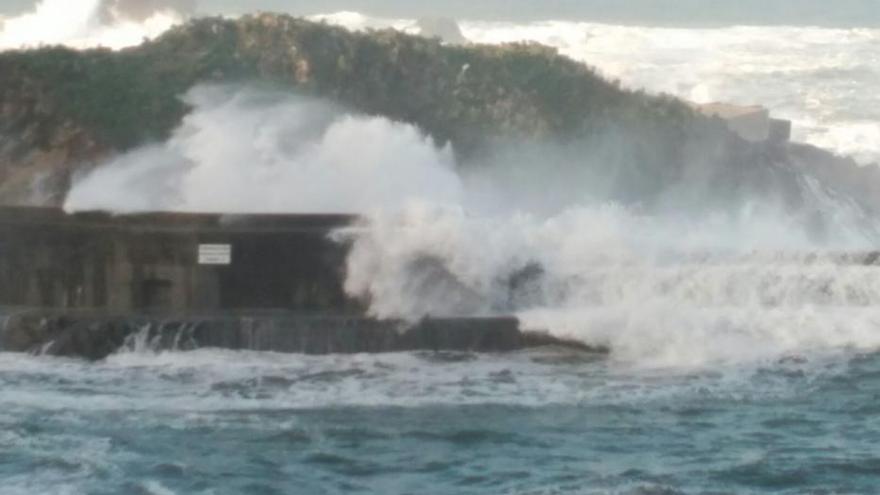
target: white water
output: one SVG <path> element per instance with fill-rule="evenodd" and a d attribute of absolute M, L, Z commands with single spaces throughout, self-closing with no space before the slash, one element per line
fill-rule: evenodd
<path fill-rule="evenodd" d="M 776 117 L 793 120 L 794 139 L 830 149 L 854 157 L 863 164 L 880 162 L 880 107 L 873 90 L 880 82 L 880 29 L 777 26 L 743 26 L 708 28 L 677 28 L 607 24 L 558 20 L 526 23 L 463 21 L 460 26 L 466 38 L 475 43 L 495 44 L 522 41 L 533 41 L 556 47 L 562 54 L 595 67 L 606 77 L 620 80 L 626 87 L 657 93 L 663 92 L 700 103 L 719 101 L 748 105 L 759 104 L 771 109 Z M 414 20 L 371 18 L 348 11 L 316 18 L 355 30 L 392 28 L 415 33 Z"/>
<path fill-rule="evenodd" d="M 253 88 L 199 87 L 188 96 L 195 109 L 167 143 L 142 149 L 114 160 L 77 181 L 66 205 L 69 210 L 108 208 L 118 211 L 165 210 L 232 212 L 347 212 L 365 215 L 365 223 L 337 235 L 355 242 L 348 263 L 347 292 L 370 301 L 370 312 L 381 319 L 518 313 L 526 327 L 613 348 L 615 360 L 649 366 L 698 366 L 721 362 L 736 363 L 843 347 L 870 349 L 880 346 L 878 268 L 834 253 L 871 250 L 877 241 L 859 228 L 859 212 L 822 194 L 822 187 L 807 180 L 802 185 L 808 205 L 834 214 L 822 243 L 809 232 L 809 218 L 776 207 L 773 197 L 746 199 L 733 211 L 704 210 L 705 198 L 695 197 L 688 212 L 637 213 L 592 190 L 589 168 L 543 167 L 553 149 L 542 149 L 542 160 L 467 165 L 468 173 L 458 173 L 449 149 L 441 149 L 411 126 L 347 111 L 327 103 Z"/>
<path fill-rule="evenodd" d="M 611 367 L 583 360 L 583 356 L 554 352 L 527 352 L 510 355 L 437 356 L 413 354 L 363 355 L 318 357 L 237 351 L 202 350 L 185 353 L 120 353 L 98 363 L 0 353 L 0 375 L 24 377 L 0 394 L 0 402 L 8 407 L 1 414 L 15 414 L 27 411 L 56 412 L 72 411 L 85 412 L 146 411 L 162 416 L 155 421 L 183 426 L 213 421 L 213 415 L 231 411 L 302 410 L 341 407 L 421 407 L 431 405 L 501 404 L 540 407 L 555 405 L 639 403 L 692 395 L 697 389 L 727 397 L 739 394 L 781 398 L 791 395 L 782 382 L 755 390 L 750 375 L 756 370 L 729 368 L 724 376 L 692 374 L 685 381 L 670 375 L 668 388 L 654 386 L 645 371 Z M 830 354 L 809 363 L 769 363 L 774 369 L 792 368 L 812 375 L 843 371 L 828 369 Z M 161 414 L 173 414 L 176 420 Z"/>
<path fill-rule="evenodd" d="M 413 127 L 384 119 L 352 114 L 323 101 L 310 100 L 272 91 L 205 86 L 194 89 L 186 99 L 195 108 L 167 143 L 145 148 L 118 158 L 78 181 L 65 204 L 68 211 L 102 208 L 118 211 L 157 210 L 272 213 L 277 212 L 338 213 L 400 208 L 409 201 L 426 200 L 444 203 L 457 203 L 461 194 L 459 181 L 454 172 L 451 149 L 439 149 Z"/>
<path fill-rule="evenodd" d="M 426 459 L 466 467 L 466 476 L 475 471 L 508 473 L 512 466 L 528 470 L 540 465 L 542 474 L 525 487 L 519 479 L 502 493 L 641 493 L 664 490 L 698 474 L 681 466 L 717 473 L 720 461 L 739 471 L 785 450 L 828 453 L 860 469 L 875 443 L 870 426 L 875 410 L 871 402 L 877 358 L 837 353 L 808 360 L 788 359 L 749 369 L 718 366 L 693 373 L 663 373 L 614 367 L 603 361 L 545 350 L 499 355 L 402 354 L 317 357 L 201 350 L 192 353 L 120 354 L 98 363 L 0 353 L 0 446 L 4 459 L 2 494 L 59 493 L 250 493 L 266 491 L 320 493 L 339 480 L 379 479 L 362 491 L 383 494 L 403 483 L 418 492 L 461 494 L 464 483 L 452 469 L 424 468 Z M 347 459 L 399 467 L 374 473 L 339 471 L 314 462 L 316 455 L 331 456 L 334 467 Z M 662 488 L 628 481 L 626 472 L 646 468 L 666 479 Z M 627 490 L 600 490 L 610 479 Z M 571 479 L 580 470 L 591 476 L 583 481 Z M 729 489 L 731 483 L 722 481 L 708 489 Z M 827 456 L 809 465 L 820 471 Z M 751 494 L 752 479 L 738 485 Z M 726 445 L 724 453 L 716 455 L 717 445 Z M 485 493 L 486 486 L 464 493 Z"/>
<path fill-rule="evenodd" d="M 37 47 L 48 45 L 63 45 L 78 49 L 99 47 L 119 49 L 140 44 L 146 39 L 152 39 L 183 21 L 185 13 L 178 9 L 189 2 L 124 0 L 40 0 L 31 12 L 4 19 L 0 23 L 0 50 Z"/>
<path fill-rule="evenodd" d="M 749 360 L 836 347 L 877 348 L 880 344 L 877 267 L 841 266 L 833 260 L 768 259 L 767 253 L 824 251 L 809 239 L 798 221 L 760 208 L 698 225 L 635 217 L 623 210 L 573 207 L 564 214 L 543 219 L 520 215 L 498 222 L 469 220 L 460 212 L 441 214 L 420 212 L 389 222 L 356 247 L 350 267 L 349 290 L 374 297 L 373 310 L 380 316 L 434 314 L 466 309 L 490 312 L 499 299 L 498 281 L 532 261 L 539 261 L 549 273 L 535 288 L 541 302 L 519 313 L 526 326 L 613 347 L 617 358 L 633 362 L 675 366 Z M 795 123 L 795 139 L 849 154 L 865 164 L 880 159 L 880 107 L 871 89 L 880 81 L 880 30 L 803 27 L 728 27 L 707 29 L 661 28 L 561 22 L 519 24 L 495 22 L 462 22 L 463 34 L 476 44 L 531 40 L 557 47 L 563 54 L 597 67 L 606 76 L 620 79 L 625 86 L 669 93 L 698 102 L 719 101 L 764 105 Z M 439 295 L 416 275 L 406 275 L 405 255 L 437 257 L 468 288 Z M 872 249 L 876 242 L 843 229 L 831 236 L 841 242 L 835 249 Z M 719 252 L 722 259 L 709 263 L 661 256 L 665 252 Z M 354 29 L 377 26 L 364 18 L 338 16 L 335 20 Z M 824 203 L 825 212 L 844 209 L 833 201 Z M 411 298 L 412 292 L 433 297 Z"/>
<path fill-rule="evenodd" d="M 864 163 L 880 161 L 880 107 L 871 89 L 880 83 L 880 29 L 838 29 L 811 27 L 727 27 L 706 29 L 662 28 L 562 22 L 548 22 L 525 24 L 471 22 L 463 24 L 464 35 L 474 42 L 491 43 L 531 40 L 557 47 L 561 53 L 594 66 L 607 76 L 621 80 L 625 86 L 667 93 L 698 102 L 722 101 L 743 104 L 761 104 L 771 109 L 775 115 L 794 121 L 794 139 L 852 155 Z"/>
<path fill-rule="evenodd" d="M 392 29 L 413 34 L 417 34 L 419 30 L 416 25 L 416 21 L 412 19 L 393 19 L 373 17 L 355 12 L 347 11 L 333 13 L 313 15 L 308 17 L 309 20 L 341 26 L 353 31 L 360 31 L 386 29 Z"/>
<path fill-rule="evenodd" d="M 867 266 L 835 256 L 797 235 L 798 227 L 768 218 L 728 219 L 715 225 L 695 223 L 667 224 L 665 219 L 634 216 L 618 208 L 576 208 L 545 220 L 519 214 L 507 218 L 473 219 L 456 212 L 410 211 L 399 217 L 374 219 L 370 229 L 359 233 L 348 266 L 347 291 L 372 300 L 371 310 L 378 317 L 419 317 L 425 315 L 490 314 L 514 310 L 527 330 L 547 330 L 558 336 L 611 347 L 614 359 L 642 366 L 674 367 L 749 362 L 845 347 L 868 349 L 880 348 L 880 266 Z M 531 264 L 539 264 L 544 272 L 511 291 L 510 281 Z M 790 239 L 768 234 L 770 228 Z"/>
<path fill-rule="evenodd" d="M 821 186 L 806 180 L 801 185 L 811 206 L 836 217 L 822 243 L 809 230 L 809 218 L 782 212 L 773 198 L 744 198 L 737 209 L 679 216 L 629 211 L 590 188 L 596 181 L 589 171 L 553 166 L 555 157 L 537 153 L 458 175 L 449 149 L 440 149 L 411 126 L 349 112 L 324 102 L 294 98 L 259 89 L 197 88 L 187 98 L 196 108 L 169 142 L 126 155 L 78 180 L 66 206 L 72 210 L 103 207 L 121 211 L 160 209 L 231 212 L 352 212 L 366 215 L 370 222 L 345 234 L 355 241 L 348 269 L 347 291 L 370 300 L 375 316 L 417 318 L 425 315 L 517 313 L 527 327 L 613 348 L 615 360 L 652 366 L 698 366 L 721 362 L 742 362 L 844 347 L 871 349 L 880 347 L 876 268 L 843 263 L 830 253 L 873 249 L 878 241 L 858 228 L 858 212 L 823 193 Z M 801 138 L 819 143 L 833 139 L 836 149 L 871 158 L 880 145 L 846 129 L 872 129 L 879 111 L 868 88 L 878 75 L 872 63 L 879 52 L 875 31 L 786 28 L 669 29 L 565 23 L 502 24 L 473 22 L 462 25 L 466 36 L 480 43 L 532 39 L 558 46 L 567 55 L 590 62 L 632 86 L 668 91 L 697 100 L 723 99 L 744 103 L 763 103 L 796 120 Z M 382 26 L 409 29 L 405 21 L 340 14 L 324 19 L 359 29 Z M 510 282 L 537 265 L 541 272 L 518 282 L 522 286 L 511 295 Z M 697 196 L 690 213 L 704 210 Z"/>

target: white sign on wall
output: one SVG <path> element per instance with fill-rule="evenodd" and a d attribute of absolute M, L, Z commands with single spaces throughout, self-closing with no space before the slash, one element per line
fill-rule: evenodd
<path fill-rule="evenodd" d="M 228 244 L 199 244 L 198 259 L 198 263 L 201 265 L 230 265 L 232 260 L 232 247 Z"/>

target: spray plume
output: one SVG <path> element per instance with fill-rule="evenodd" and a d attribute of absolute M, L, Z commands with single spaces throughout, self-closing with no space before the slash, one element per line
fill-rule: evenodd
<path fill-rule="evenodd" d="M 71 192 L 65 207 L 70 210 L 101 208 L 117 211 L 166 210 L 268 213 L 273 212 L 361 212 L 396 209 L 410 201 L 421 200 L 456 203 L 461 192 L 450 148 L 441 149 L 411 126 L 349 113 L 326 101 L 312 100 L 272 91 L 233 88 L 226 86 L 202 86 L 191 91 L 185 100 L 195 108 L 167 143 L 138 150 L 119 158 L 79 180 Z"/>
<path fill-rule="evenodd" d="M 831 219 L 821 242 L 810 231 L 811 216 L 784 208 L 771 197 L 741 198 L 735 206 L 709 207 L 709 198 L 694 196 L 678 209 L 653 211 L 626 205 L 597 184 L 604 184 L 602 153 L 595 157 L 580 155 L 576 167 L 568 153 L 545 146 L 529 154 L 515 147 L 483 163 L 456 164 L 451 151 L 436 144 L 409 125 L 352 113 L 327 102 L 254 89 L 199 87 L 186 96 L 194 110 L 168 142 L 129 153 L 78 179 L 65 206 L 70 210 L 109 208 L 117 211 L 166 210 L 233 212 L 342 212 L 362 214 L 364 223 L 335 234 L 337 239 L 353 243 L 347 266 L 346 291 L 370 303 L 370 314 L 380 318 L 517 314 L 526 328 L 612 347 L 618 361 L 661 366 L 699 366 L 721 362 L 737 362 L 841 346 L 870 347 L 880 345 L 880 337 L 870 330 L 880 323 L 880 285 L 870 256 L 857 256 L 876 245 L 876 236 L 863 228 L 862 213 L 806 177 L 797 178 L 807 210 L 826 210 Z"/>

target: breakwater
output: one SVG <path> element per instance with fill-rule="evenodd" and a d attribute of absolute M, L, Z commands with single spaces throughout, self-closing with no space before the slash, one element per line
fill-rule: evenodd
<path fill-rule="evenodd" d="M 225 215 L 157 214 L 115 216 L 104 213 L 67 214 L 55 209 L 0 208 L 0 305 L 9 308 L 0 337 L 2 350 L 99 360 L 126 347 L 157 351 L 211 348 L 314 354 L 392 352 L 417 350 L 499 352 L 553 344 L 589 349 L 581 344 L 568 343 L 540 333 L 522 333 L 516 317 L 462 317 L 428 318 L 413 322 L 368 318 L 363 303 L 344 294 L 346 244 L 328 238 L 337 229 L 352 225 L 357 218 L 343 215 Z"/>

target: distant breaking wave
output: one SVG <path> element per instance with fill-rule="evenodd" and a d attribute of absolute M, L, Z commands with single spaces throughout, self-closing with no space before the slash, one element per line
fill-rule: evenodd
<path fill-rule="evenodd" d="M 556 47 L 562 54 L 594 66 L 607 77 L 620 80 L 626 87 L 657 93 L 663 92 L 696 102 L 722 101 L 746 105 L 761 104 L 771 109 L 776 116 L 794 121 L 794 139 L 851 156 L 863 164 L 880 162 L 880 105 L 873 93 L 880 81 L 880 29 L 849 29 L 773 26 L 758 27 L 680 28 L 611 25 L 597 23 L 554 21 L 522 23 L 465 21 L 460 24 L 465 37 L 475 43 L 493 44 L 520 41 L 533 41 Z M 415 20 L 374 18 L 350 12 L 313 17 L 355 30 L 392 28 L 416 33 Z"/>
<path fill-rule="evenodd" d="M 761 104 L 771 109 L 775 115 L 794 121 L 794 139 L 852 156 L 863 164 L 880 162 L 880 107 L 873 90 L 880 82 L 880 29 L 837 29 L 810 27 L 732 27 L 695 29 L 605 25 L 592 23 L 540 22 L 525 24 L 466 22 L 462 26 L 465 37 L 479 44 L 531 40 L 557 47 L 561 53 L 594 66 L 608 77 L 618 79 L 627 87 L 667 93 L 696 102 L 724 101 L 740 104 Z"/>
<path fill-rule="evenodd" d="M 872 94 L 880 81 L 880 30 L 861 28 L 845 29 L 833 28 L 770 26 L 754 27 L 682 28 L 627 26 L 582 22 L 551 21 L 522 23 L 461 21 L 462 32 L 471 42 L 492 44 L 519 41 L 535 41 L 558 48 L 563 54 L 596 67 L 607 77 L 620 80 L 625 86 L 670 94 L 697 102 L 722 101 L 741 104 L 762 104 L 779 116 L 794 121 L 794 139 L 851 156 L 863 164 L 880 162 L 880 104 Z M 116 49 L 137 45 L 186 20 L 186 0 L 169 0 L 150 2 L 158 8 L 136 19 L 106 5 L 112 0 L 42 0 L 30 13 L 0 21 L 0 50 L 60 43 L 75 48 L 104 47 Z M 393 29 L 417 35 L 417 20 L 369 17 L 352 11 L 310 16 L 311 20 L 343 26 L 352 30 Z M 139 0 L 122 0 L 121 5 L 144 3 Z"/>
<path fill-rule="evenodd" d="M 99 0 L 40 0 L 32 11 L 21 15 L 0 20 L 0 50 L 28 48 L 51 45 L 61 45 L 79 49 L 102 47 L 112 49 L 120 49 L 141 44 L 145 40 L 154 38 L 183 21 L 186 14 L 178 8 L 189 4 L 185 1 Z"/>

